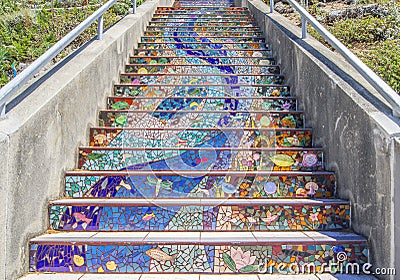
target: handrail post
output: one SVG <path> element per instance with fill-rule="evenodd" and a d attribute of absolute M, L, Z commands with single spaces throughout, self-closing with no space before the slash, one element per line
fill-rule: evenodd
<path fill-rule="evenodd" d="M 137 0 L 133 0 L 132 9 L 132 13 L 135 14 L 136 14 L 136 12 Z"/>
<path fill-rule="evenodd" d="M 270 13 L 273 13 L 274 11 L 274 0 L 270 0 Z"/>
<path fill-rule="evenodd" d="M 302 39 L 306 39 L 307 37 L 307 21 L 305 17 L 305 16 L 302 15 L 301 19 L 302 27 Z"/>
<path fill-rule="evenodd" d="M 98 32 L 97 38 L 98 40 L 102 40 L 103 34 L 103 28 L 104 22 L 103 15 L 101 15 L 98 19 L 98 25 L 97 34 Z"/>

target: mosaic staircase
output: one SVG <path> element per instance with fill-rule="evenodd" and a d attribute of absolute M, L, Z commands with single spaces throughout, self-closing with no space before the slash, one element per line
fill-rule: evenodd
<path fill-rule="evenodd" d="M 222 0 L 217 2 L 184 0 L 176 3 L 173 8 L 158 8 L 115 89 L 114 96 L 109 97 L 106 110 L 100 110 L 98 127 L 91 128 L 89 146 L 79 148 L 78 169 L 66 173 L 65 197 L 49 204 L 50 231 L 30 241 L 30 272 L 118 273 L 243 273 L 276 272 L 279 267 L 288 272 L 290 264 L 315 264 L 317 271 L 330 262 L 363 264 L 368 261 L 367 240 L 351 232 L 350 202 L 335 198 L 335 174 L 324 170 L 323 149 L 313 147 L 311 129 L 305 127 L 303 111 L 298 110 L 296 98 L 292 96 L 259 28 L 255 26 L 247 8 L 234 8 L 229 0 Z"/>

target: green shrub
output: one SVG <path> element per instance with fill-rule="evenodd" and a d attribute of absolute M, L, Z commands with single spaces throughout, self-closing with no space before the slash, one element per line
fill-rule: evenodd
<path fill-rule="evenodd" d="M 337 22 L 332 26 L 328 27 L 329 31 L 343 43 L 350 46 L 356 43 L 373 43 L 377 41 L 392 40 L 400 38 L 400 27 L 399 22 L 396 17 L 392 16 L 385 17 L 381 18 L 377 18 L 372 16 L 368 16 L 360 19 L 349 19 Z"/>
<path fill-rule="evenodd" d="M 400 92 L 400 12 L 399 3 L 391 2 L 390 14 L 386 17 L 375 17 L 368 15 L 361 18 L 350 19 L 334 22 L 329 24 L 325 24 L 326 28 L 337 38 L 364 61 L 369 67 L 386 81 L 395 91 Z M 332 49 L 316 31 L 310 27 L 308 29 L 311 36 L 326 44 L 326 46 Z M 315 15 L 322 15 L 315 6 L 310 11 Z M 375 3 L 380 1 L 364 1 L 365 3 Z M 390 2 L 385 0 L 379 2 Z"/>
<path fill-rule="evenodd" d="M 364 50 L 361 55 L 362 55 L 362 60 L 388 83 L 395 91 L 400 92 L 400 40 L 389 40 L 372 46 L 371 45 L 372 49 L 368 50 Z"/>
<path fill-rule="evenodd" d="M 0 6 L 0 87 L 7 83 L 13 75 L 11 67 L 13 63 L 18 66 L 20 62 L 29 63 L 36 59 L 85 19 L 91 14 L 99 8 L 99 5 L 78 7 L 80 8 L 75 7 L 79 1 L 58 1 L 53 2 L 53 6 L 67 6 L 73 8 L 63 9 L 47 9 L 51 2 L 43 0 L 29 0 L 29 5 L 36 2 L 40 5 L 44 5 L 42 9 L 38 10 L 22 9 L 22 5 L 17 5 L 13 2 L 9 0 L 2 0 L 5 4 Z M 131 4 L 130 0 L 123 0 L 114 5 L 109 11 L 104 14 L 104 27 L 106 28 L 110 26 L 127 14 Z M 64 57 L 72 50 L 77 48 L 96 35 L 98 25 L 94 24 L 72 42 L 68 49 L 58 56 L 57 59 Z M 99 0 L 89 1 L 89 4 L 100 4 L 104 2 Z M 143 1 L 138 1 L 139 6 Z"/>

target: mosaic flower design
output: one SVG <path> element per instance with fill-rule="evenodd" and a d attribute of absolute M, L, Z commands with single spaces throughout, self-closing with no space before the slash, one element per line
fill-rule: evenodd
<path fill-rule="evenodd" d="M 226 264 L 232 271 L 237 272 L 235 271 L 240 271 L 241 269 L 251 265 L 255 262 L 256 258 L 255 256 L 251 256 L 251 252 L 249 251 L 243 252 L 242 248 L 240 246 L 236 249 L 232 246 L 229 255 L 228 254 L 224 255 L 224 260 Z"/>

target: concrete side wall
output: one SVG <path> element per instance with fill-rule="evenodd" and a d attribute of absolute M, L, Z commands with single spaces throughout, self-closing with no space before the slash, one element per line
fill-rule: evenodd
<path fill-rule="evenodd" d="M 44 232 L 48 227 L 48 204 L 50 199 L 55 199 L 62 195 L 63 188 L 64 172 L 77 167 L 77 145 L 87 144 L 89 127 L 96 124 L 96 112 L 105 106 L 106 96 L 112 94 L 112 86 L 118 79 L 119 74 L 157 7 L 171 5 L 173 1 L 165 0 L 149 0 L 139 7 L 136 15 L 128 15 L 105 33 L 102 41 L 94 41 L 54 73 L 45 81 L 28 97 L 8 114 L 6 119 L 0 122 L 0 204 L 0 279 L 14 279 L 28 271 L 28 245 L 29 239 Z"/>
<path fill-rule="evenodd" d="M 0 227 L 1 231 L 0 238 L 1 238 L 0 245 L 0 277 L 4 277 L 3 276 L 5 272 L 6 252 L 6 248 L 3 244 L 4 237 L 7 233 L 6 225 L 7 207 L 7 191 L 6 187 L 8 184 L 7 180 L 8 168 L 8 162 L 2 159 L 7 157 L 9 150 L 9 146 L 8 148 L 9 143 L 7 135 L 0 133 L 0 167 L 1 165 L 0 172 Z"/>
<path fill-rule="evenodd" d="M 238 0 L 239 5 L 248 6 L 265 33 L 285 76 L 293 94 L 297 96 L 301 107 L 305 110 L 307 125 L 313 128 L 315 146 L 324 147 L 326 169 L 336 171 L 339 197 L 350 200 L 352 207 L 352 228 L 358 233 L 368 238 L 371 251 L 371 263 L 376 267 L 393 267 L 395 257 L 392 249 L 393 235 L 392 209 L 394 197 L 392 183 L 396 173 L 391 158 L 400 156 L 391 148 L 395 137 L 400 135 L 399 121 L 390 117 L 390 110 L 377 98 L 376 94 L 352 68 L 349 64 L 314 39 L 301 40 L 301 30 L 278 13 L 268 14 L 269 8 L 259 0 Z M 397 207 L 396 220 L 400 214 Z M 389 277 L 381 279 L 395 279 Z"/>
<path fill-rule="evenodd" d="M 398 276 L 400 272 L 400 137 L 396 137 L 393 142 L 393 155 L 394 167 L 392 175 L 393 177 L 393 196 L 394 198 L 392 202 L 393 204 L 392 210 L 393 216 L 393 226 L 394 224 L 393 233 L 392 256 L 393 262 L 395 267 L 397 271 Z"/>

